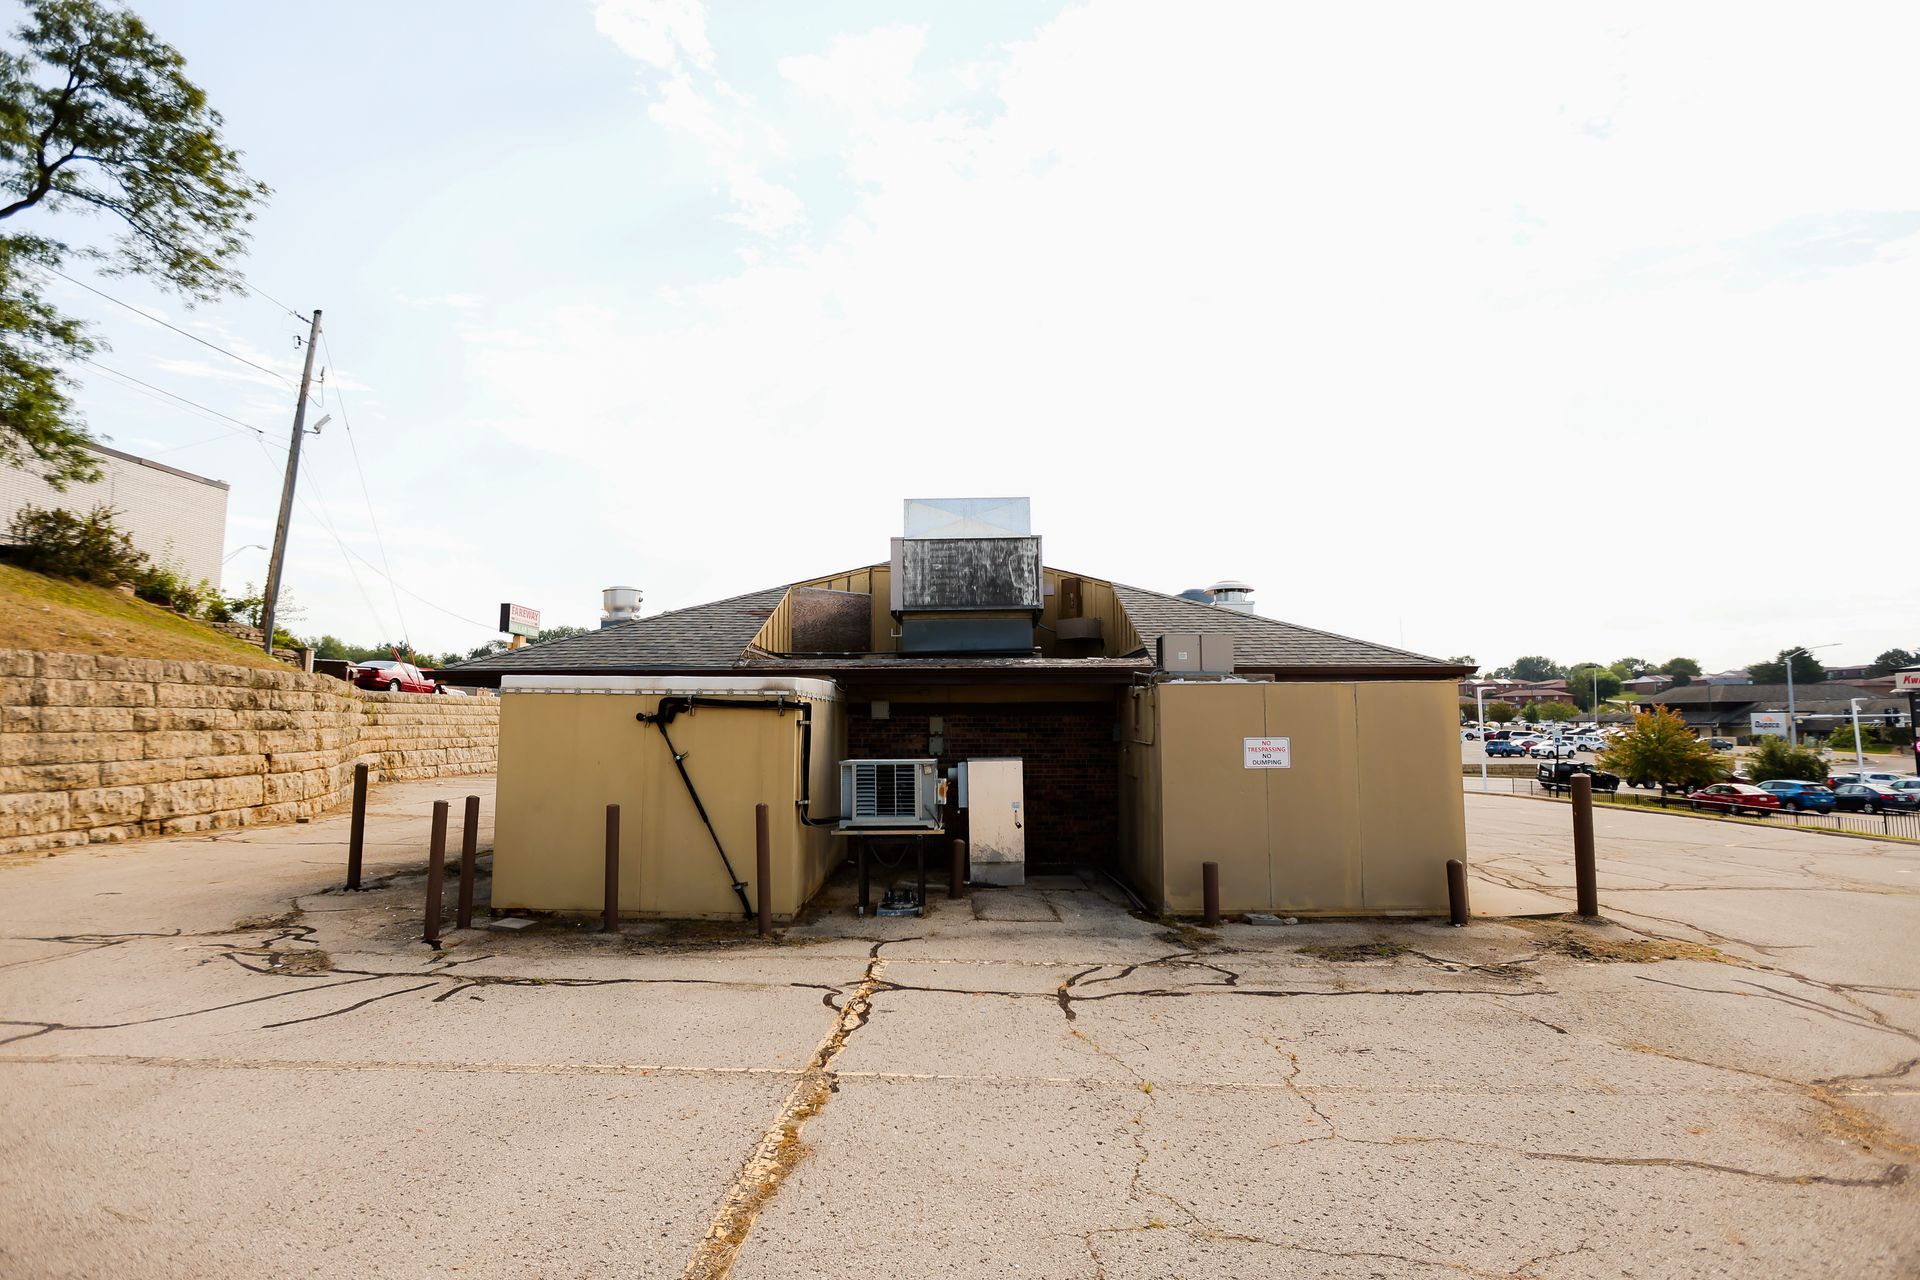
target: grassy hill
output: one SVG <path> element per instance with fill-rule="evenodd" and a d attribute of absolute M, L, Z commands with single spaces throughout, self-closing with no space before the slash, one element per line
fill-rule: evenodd
<path fill-rule="evenodd" d="M 238 639 L 125 594 L 108 589 L 48 577 L 0 563 L 0 648 L 9 648 L 211 662 L 284 670 L 286 666 Z"/>

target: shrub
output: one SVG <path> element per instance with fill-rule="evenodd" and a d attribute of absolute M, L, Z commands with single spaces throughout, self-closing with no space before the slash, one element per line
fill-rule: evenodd
<path fill-rule="evenodd" d="M 136 579 L 147 559 L 114 524 L 115 511 L 102 504 L 83 516 L 61 509 L 48 510 L 29 505 L 20 509 L 9 525 L 10 538 L 17 546 L 15 561 L 34 572 L 110 587 Z"/>
<path fill-rule="evenodd" d="M 1793 746 L 1784 737 L 1762 736 L 1755 745 L 1747 763 L 1750 775 L 1757 781 L 1783 779 L 1822 782 L 1828 777 L 1826 763 L 1820 752 L 1811 748 Z"/>
<path fill-rule="evenodd" d="M 1636 716 L 1631 727 L 1622 732 L 1598 757 L 1597 764 L 1627 780 L 1660 784 L 1664 788 L 1690 788 L 1716 782 L 1725 775 L 1725 767 L 1711 747 L 1695 736 L 1679 715 L 1664 708 Z"/>
<path fill-rule="evenodd" d="M 184 576 L 172 567 L 150 563 L 136 573 L 133 582 L 137 597 L 190 616 L 199 616 L 216 595 L 210 583 L 204 579 L 197 584 L 190 584 Z"/>

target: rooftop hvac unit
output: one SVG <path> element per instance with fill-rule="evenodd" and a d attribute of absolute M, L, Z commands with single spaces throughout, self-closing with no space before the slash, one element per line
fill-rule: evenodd
<path fill-rule="evenodd" d="M 842 825 L 852 827 L 902 827 L 941 828 L 946 783 L 933 758 L 916 759 L 848 760 L 841 762 L 841 801 Z"/>

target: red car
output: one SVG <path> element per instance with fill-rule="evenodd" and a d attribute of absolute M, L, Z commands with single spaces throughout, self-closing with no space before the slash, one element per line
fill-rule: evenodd
<path fill-rule="evenodd" d="M 438 690 L 437 684 L 413 665 L 395 660 L 381 659 L 356 664 L 353 683 L 361 688 L 393 692 L 432 693 Z"/>
<path fill-rule="evenodd" d="M 1780 809 L 1780 798 L 1758 787 L 1741 783 L 1718 783 L 1690 793 L 1687 798 L 1691 809 L 1715 809 L 1737 814 L 1745 812 L 1761 817 Z"/>

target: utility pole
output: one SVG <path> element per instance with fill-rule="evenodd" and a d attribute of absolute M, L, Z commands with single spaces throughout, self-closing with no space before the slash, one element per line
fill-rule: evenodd
<path fill-rule="evenodd" d="M 291 437 L 289 454 L 263 602 L 262 623 L 265 634 L 264 647 L 268 655 L 273 652 L 275 621 L 293 505 L 302 443 L 305 432 L 305 417 L 317 348 L 321 330 L 321 310 L 316 308 L 313 314 Z"/>

